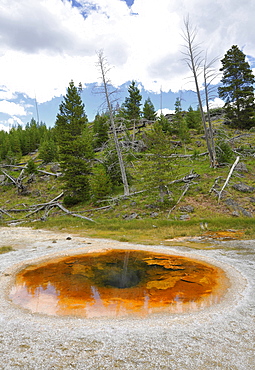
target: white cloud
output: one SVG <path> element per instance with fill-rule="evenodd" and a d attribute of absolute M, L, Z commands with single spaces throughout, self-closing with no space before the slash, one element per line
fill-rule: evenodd
<path fill-rule="evenodd" d="M 9 131 L 9 127 L 4 125 L 5 124 L 0 123 L 0 131 L 4 131 L 8 132 Z"/>
<path fill-rule="evenodd" d="M 175 112 L 175 110 L 171 110 L 167 108 L 162 108 L 164 109 L 160 109 L 156 111 L 156 113 L 158 117 L 162 114 L 164 115 L 169 114 L 174 114 Z"/>
<path fill-rule="evenodd" d="M 14 126 L 21 125 L 22 127 L 23 123 L 22 120 L 18 117 L 14 116 L 12 117 L 7 120 L 8 124 L 9 127 Z"/>
<path fill-rule="evenodd" d="M 176 91 L 189 88 L 186 77 L 191 75 L 181 55 L 183 41 L 181 34 L 183 26 L 183 17 L 189 14 L 191 22 L 197 29 L 197 41 L 203 49 L 208 51 L 208 60 L 218 56 L 221 58 L 234 43 L 240 46 L 245 53 L 255 57 L 253 35 L 255 31 L 254 15 L 255 9 L 255 0 L 245 0 L 245 5 L 238 0 L 158 0 L 135 0 L 131 10 L 123 0 L 80 0 L 81 8 L 73 8 L 68 0 L 1 0 L 0 9 L 0 66 L 2 71 L 1 82 L 9 93 L 9 97 L 0 94 L 0 99 L 8 99 L 16 92 L 21 92 L 32 98 L 36 97 L 40 104 L 64 93 L 71 79 L 76 83 L 90 83 L 98 81 L 99 72 L 95 66 L 97 50 L 103 49 L 110 64 L 114 66 L 109 75 L 114 85 L 120 85 L 133 79 L 142 83 L 145 89 L 158 92 L 162 86 L 163 91 Z M 216 69 L 221 64 L 217 62 Z M 82 16 L 86 11 L 86 18 Z"/>
<path fill-rule="evenodd" d="M 11 91 L 5 87 L 3 85 L 2 90 L 0 86 L 0 100 L 4 99 L 8 100 L 15 99 L 16 97 L 16 95 Z"/>
<path fill-rule="evenodd" d="M 16 115 L 21 116 L 26 115 L 26 112 L 23 106 L 21 106 L 13 102 L 10 102 L 6 100 L 2 100 L 1 102 L 0 100 L 0 112 L 3 113 L 7 114 L 13 116 L 11 115 Z"/>
<path fill-rule="evenodd" d="M 209 104 L 210 109 L 215 108 L 223 107 L 225 103 L 224 102 L 223 100 L 219 98 L 215 98 L 215 99 L 210 101 Z"/>
<path fill-rule="evenodd" d="M 2 120 L 0 124 L 0 131 L 4 131 L 8 132 L 11 128 L 16 126 L 19 125 L 23 126 L 24 124 L 20 118 L 15 116 L 12 116 L 6 120 Z"/>

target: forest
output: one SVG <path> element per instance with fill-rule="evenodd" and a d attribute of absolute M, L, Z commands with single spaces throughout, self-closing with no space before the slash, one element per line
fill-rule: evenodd
<path fill-rule="evenodd" d="M 0 211 L 1 223 L 11 224 L 63 222 L 63 213 L 71 225 L 74 218 L 87 225 L 100 222 L 109 231 L 111 227 L 123 231 L 123 225 L 145 223 L 156 228 L 170 222 L 192 226 L 194 231 L 208 229 L 208 223 L 217 230 L 223 226 L 232 228 L 238 223 L 240 230 L 243 224 L 248 235 L 252 230 L 255 198 L 254 175 L 255 131 L 254 76 L 244 53 L 234 44 L 221 61 L 222 80 L 217 94 L 226 102 L 223 108 L 210 109 L 209 102 L 213 73 L 210 63 L 204 65 L 204 95 L 197 89 L 198 106 L 194 109 L 191 105 L 187 111 L 183 111 L 181 98 L 176 98 L 175 113 L 169 115 L 157 114 L 149 96 L 142 106 L 142 97 L 135 81 L 130 84 L 127 97 L 121 105 L 115 99 L 115 90 L 109 82 L 107 61 L 102 52 L 98 52 L 98 65 L 102 81 L 98 88 L 106 107 L 97 113 L 93 121 L 89 122 L 86 115 L 86 107 L 81 98 L 81 86 L 76 87 L 72 80 L 60 105 L 54 127 L 50 128 L 44 123 L 32 119 L 25 127 L 19 126 L 13 128 L 8 132 L 0 131 L 0 190 L 1 198 Z M 192 44 L 192 37 L 187 31 L 187 48 L 185 56 L 196 83 L 198 69 L 196 51 Z M 183 234 L 187 226 L 180 226 Z M 205 101 L 206 109 L 202 108 Z"/>

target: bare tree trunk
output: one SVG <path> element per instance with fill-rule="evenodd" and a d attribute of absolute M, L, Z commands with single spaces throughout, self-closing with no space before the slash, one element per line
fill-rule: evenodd
<path fill-rule="evenodd" d="M 194 42 L 196 34 L 195 30 L 192 30 L 190 26 L 189 18 L 184 19 L 184 33 L 183 37 L 186 43 L 185 47 L 187 51 L 184 53 L 186 62 L 192 72 L 194 79 L 199 106 L 200 111 L 203 125 L 204 129 L 206 142 L 210 160 L 211 166 L 215 167 L 215 163 L 213 151 L 209 137 L 206 124 L 206 120 L 205 115 L 203 109 L 202 100 L 199 87 L 198 78 L 199 73 L 198 72 L 201 66 L 202 61 L 201 56 L 201 52 L 198 48 L 198 45 L 194 45 Z"/>
<path fill-rule="evenodd" d="M 206 64 L 205 62 L 204 67 L 204 77 L 205 91 L 205 95 L 207 112 L 207 116 L 209 128 L 209 139 L 211 144 L 212 152 L 212 167 L 216 167 L 217 165 L 217 161 L 215 147 L 213 130 L 211 120 L 209 102 L 209 93 L 208 89 L 210 84 L 210 82 L 208 82 L 208 78 L 212 77 L 213 76 L 208 76 L 208 71 L 213 63 L 216 61 L 214 59 L 212 62 L 207 65 Z M 213 79 L 217 76 L 213 75 L 215 76 L 211 79 Z"/>
<path fill-rule="evenodd" d="M 230 177 L 231 177 L 234 170 L 236 166 L 239 161 L 240 157 L 238 155 L 234 163 L 231 168 L 227 178 L 222 188 L 219 193 L 218 198 L 218 202 L 220 202 L 221 197 L 222 193 L 229 181 Z"/>
<path fill-rule="evenodd" d="M 105 96 L 109 112 L 110 118 L 110 122 L 113 133 L 115 145 L 118 157 L 121 172 L 122 180 L 124 188 L 124 195 L 128 195 L 130 194 L 126 171 L 121 151 L 119 143 L 115 125 L 112 107 L 110 99 L 110 96 L 107 85 L 108 85 L 106 78 L 107 71 L 106 68 L 106 61 L 103 55 L 103 51 L 99 51 L 101 52 L 98 52 L 98 64 L 100 68 L 104 91 Z"/>

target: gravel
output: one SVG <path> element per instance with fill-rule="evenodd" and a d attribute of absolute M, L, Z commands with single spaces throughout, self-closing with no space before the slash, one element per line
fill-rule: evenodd
<path fill-rule="evenodd" d="M 108 240 L 86 238 L 68 234 L 18 227 L 2 228 L 0 230 L 0 246 L 13 246 L 15 250 L 0 256 L 0 369 L 116 369 L 170 369 L 187 370 L 233 369 L 255 370 L 255 296 L 254 292 L 255 284 L 254 266 L 255 264 L 254 241 L 214 241 L 212 250 L 193 250 L 183 247 L 151 246 L 135 245 Z M 230 280 L 231 285 L 222 301 L 218 304 L 196 312 L 171 315 L 156 315 L 143 318 L 128 318 L 114 319 L 100 318 L 92 319 L 69 317 L 56 317 L 31 313 L 16 306 L 9 299 L 9 292 L 14 280 L 15 273 L 27 264 L 61 254 L 66 255 L 107 248 L 134 248 L 187 256 L 207 261 L 224 269 Z"/>

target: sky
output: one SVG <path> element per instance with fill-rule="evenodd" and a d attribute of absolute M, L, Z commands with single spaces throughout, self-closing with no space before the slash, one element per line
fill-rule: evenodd
<path fill-rule="evenodd" d="M 0 0 L 0 129 L 7 130 L 14 125 L 20 124 L 24 126 L 33 117 L 37 120 L 45 122 L 49 126 L 53 126 L 59 105 L 71 79 L 77 87 L 80 81 L 84 87 L 83 96 L 86 112 L 90 121 L 101 108 L 104 97 L 94 93 L 94 86 L 100 83 L 100 74 L 97 64 L 97 54 L 101 49 L 109 64 L 108 77 L 113 85 L 119 89 L 119 104 L 121 105 L 127 95 L 127 88 L 132 80 L 136 81 L 144 100 L 150 97 L 156 109 L 165 112 L 174 111 L 174 103 L 177 97 L 181 98 L 184 110 L 190 105 L 196 107 L 197 103 L 190 71 L 184 60 L 183 20 L 188 16 L 192 27 L 196 28 L 196 42 L 201 49 L 203 55 L 207 54 L 207 60 L 218 59 L 214 65 L 217 74 L 221 65 L 220 61 L 232 45 L 237 45 L 245 54 L 252 68 L 255 68 L 255 53 L 254 44 L 255 24 L 254 20 L 255 8 L 254 0 L 84 0 Z M 211 98 L 212 106 L 221 106 L 222 102 L 217 96 L 217 88 Z M 214 81 L 215 85 L 220 82 L 220 75 Z"/>

